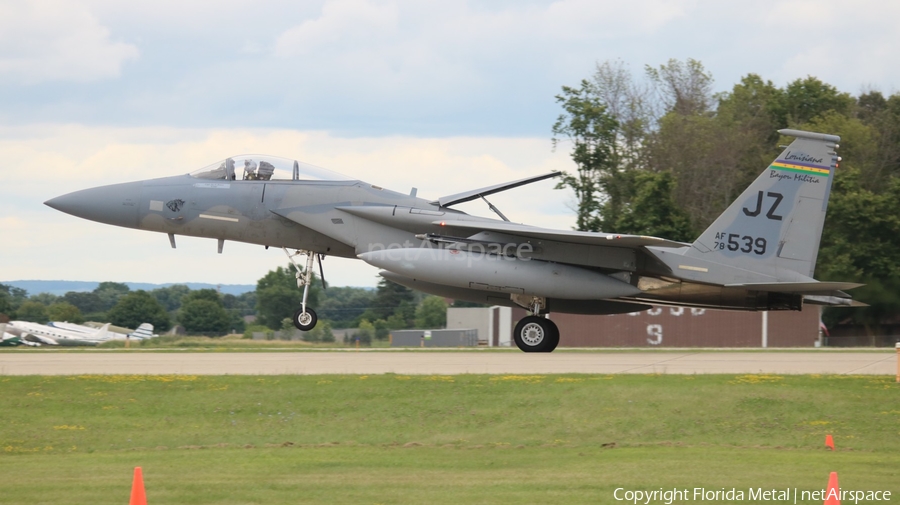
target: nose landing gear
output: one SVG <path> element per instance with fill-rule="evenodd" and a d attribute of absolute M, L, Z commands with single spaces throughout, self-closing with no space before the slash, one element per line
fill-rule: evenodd
<path fill-rule="evenodd" d="M 290 261 L 296 269 L 296 276 L 298 288 L 302 287 L 303 291 L 302 304 L 300 308 L 296 310 L 293 316 L 293 323 L 296 328 L 302 331 L 307 331 L 311 330 L 316 326 L 317 320 L 317 315 L 313 309 L 307 306 L 307 301 L 309 289 L 312 279 L 312 272 L 313 262 L 315 255 L 314 251 L 299 250 L 292 254 L 288 252 L 286 248 L 282 248 Z M 294 257 L 304 254 L 307 256 L 306 269 L 301 269 Z M 319 265 L 321 271 L 321 258 L 319 258 Z"/>

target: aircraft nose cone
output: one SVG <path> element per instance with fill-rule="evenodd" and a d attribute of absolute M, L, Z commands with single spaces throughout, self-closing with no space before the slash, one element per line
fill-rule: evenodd
<path fill-rule="evenodd" d="M 97 187 L 79 191 L 60 196 L 44 202 L 47 206 L 74 216 L 102 223 L 125 227 L 134 228 L 138 227 L 138 210 L 140 202 L 142 186 L 140 182 L 134 182 Z"/>

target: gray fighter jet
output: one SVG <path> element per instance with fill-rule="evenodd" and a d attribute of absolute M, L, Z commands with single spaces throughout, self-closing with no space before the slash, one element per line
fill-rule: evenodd
<path fill-rule="evenodd" d="M 780 130 L 781 134 L 796 138 L 693 244 L 646 236 L 547 229 L 513 223 L 485 199 L 489 195 L 559 175 L 552 173 L 429 200 L 393 191 L 296 161 L 266 156 L 236 156 L 185 175 L 86 189 L 46 201 L 49 206 L 78 217 L 124 227 L 166 233 L 174 249 L 176 234 L 218 239 L 219 254 L 226 240 L 281 247 L 298 269 L 298 287 L 303 287 L 303 302 L 293 317 L 298 329 L 311 330 L 317 322 L 316 313 L 306 302 L 315 259 L 330 255 L 360 259 L 383 270 L 380 274 L 392 282 L 439 296 L 488 304 L 526 307 L 532 314 L 517 323 L 513 340 L 525 352 L 551 352 L 559 342 L 559 329 L 546 315 L 550 313 L 613 314 L 646 310 L 653 304 L 739 310 L 800 310 L 804 304 L 855 306 L 844 291 L 860 285 L 842 282 L 819 282 L 812 278 L 834 172 L 840 160 L 836 153 L 839 136 L 794 130 Z M 482 198 L 502 220 L 472 216 L 454 209 L 454 205 Z M 306 255 L 305 265 L 298 264 L 297 255 Z"/>

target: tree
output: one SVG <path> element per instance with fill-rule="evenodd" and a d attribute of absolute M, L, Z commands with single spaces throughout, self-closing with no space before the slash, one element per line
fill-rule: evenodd
<path fill-rule="evenodd" d="M 331 324 L 327 321 L 321 321 L 311 330 L 303 334 L 303 339 L 308 342 L 321 342 L 326 343 L 335 342 L 335 337 L 333 333 Z"/>
<path fill-rule="evenodd" d="M 119 300 L 107 313 L 107 317 L 112 324 L 129 328 L 136 328 L 141 324 L 146 322 L 154 325 L 155 331 L 164 331 L 170 329 L 171 321 L 164 307 L 151 295 L 147 291 L 139 290 L 124 295 Z"/>
<path fill-rule="evenodd" d="M 617 224 L 617 231 L 624 233 L 661 237 L 677 241 L 689 242 L 696 238 L 696 233 L 692 230 L 689 217 L 683 209 L 676 205 L 673 195 L 675 182 L 673 174 L 669 172 L 656 173 L 650 172 L 635 173 L 635 184 L 636 192 L 627 211 L 623 213 Z"/>
<path fill-rule="evenodd" d="M 780 124 L 784 126 L 799 125 L 808 122 L 814 118 L 830 111 L 836 112 L 843 115 L 849 115 L 855 104 L 855 100 L 847 93 L 839 92 L 835 87 L 825 83 L 815 77 L 809 76 L 804 79 L 798 79 L 788 84 L 784 90 L 774 110 Z"/>
<path fill-rule="evenodd" d="M 14 315 L 17 309 L 27 298 L 27 292 L 23 289 L 3 284 L 0 284 L 0 313 L 10 316 Z"/>
<path fill-rule="evenodd" d="M 47 316 L 49 321 L 61 321 L 75 323 L 82 323 L 84 320 L 80 310 L 75 306 L 65 301 L 61 301 L 50 305 L 47 309 Z"/>
<path fill-rule="evenodd" d="M 88 314 L 92 313 L 103 312 L 103 303 L 97 293 L 93 292 L 79 292 L 69 291 L 62 298 L 64 301 L 78 308 L 82 314 Z"/>
<path fill-rule="evenodd" d="M 117 304 L 121 298 L 130 292 L 130 288 L 126 285 L 122 283 L 112 282 L 102 282 L 93 291 L 99 298 L 101 311 L 107 311 Z"/>
<path fill-rule="evenodd" d="M 871 91 L 858 97 L 856 117 L 874 132 L 874 138 L 877 145 L 877 153 L 874 159 L 874 170 L 880 177 L 895 176 L 900 175 L 900 95 L 895 94 L 885 99 L 881 93 L 876 91 Z M 845 140 L 841 144 L 851 147 Z M 850 155 L 845 155 L 846 159 L 851 160 Z M 842 156 L 846 151 L 842 148 Z"/>
<path fill-rule="evenodd" d="M 232 320 L 229 314 L 218 299 L 214 301 L 204 297 L 195 297 L 183 302 L 178 317 L 180 322 L 189 334 L 223 335 L 229 331 Z"/>
<path fill-rule="evenodd" d="M 657 119 L 657 111 L 651 95 L 651 89 L 647 86 L 636 83 L 631 74 L 622 61 L 607 61 L 598 65 L 590 80 L 592 92 L 606 108 L 608 113 L 615 121 L 614 135 L 615 139 L 610 146 L 611 165 L 625 172 L 635 169 L 643 168 L 645 161 L 644 145 Z"/>
<path fill-rule="evenodd" d="M 720 141 L 713 133 L 713 112 L 712 77 L 699 61 L 688 59 L 685 63 L 674 59 L 657 68 L 646 66 L 645 71 L 650 88 L 637 85 L 622 64 L 608 62 L 598 65 L 591 81 L 583 80 L 580 88 L 563 87 L 563 94 L 556 96 L 564 111 L 553 126 L 553 146 L 565 139 L 573 142 L 572 158 L 578 168 L 578 175 L 566 175 L 558 186 L 573 188 L 578 203 L 576 228 L 580 230 L 601 231 L 618 231 L 616 227 L 637 191 L 632 174 L 635 170 L 671 171 L 680 169 L 691 175 L 698 168 L 708 171 L 714 170 L 715 164 L 709 164 L 710 158 L 721 157 Z M 693 184 L 671 185 L 684 193 L 692 192 Z M 731 181 L 718 174 L 714 177 L 696 177 L 704 181 Z M 676 193 L 676 202 L 681 205 L 695 200 Z M 684 146 L 693 146 L 693 157 L 684 156 Z M 714 142 L 696 142 L 697 132 Z"/>
<path fill-rule="evenodd" d="M 255 291 L 250 291 L 237 296 L 226 294 L 222 296 L 222 304 L 231 316 L 231 327 L 237 332 L 244 332 L 245 324 L 244 316 L 255 315 L 256 295 Z"/>
<path fill-rule="evenodd" d="M 333 327 L 340 328 L 349 328 L 357 326 L 362 315 L 370 306 L 374 305 L 376 294 L 375 290 L 351 287 L 338 287 L 331 286 L 320 294 L 319 304 L 316 308 L 320 321 L 326 319 L 332 322 Z"/>
<path fill-rule="evenodd" d="M 334 343 L 336 339 L 332 331 L 332 327 L 329 321 L 322 321 L 314 330 L 318 329 L 320 333 L 319 341 L 325 343 Z"/>
<path fill-rule="evenodd" d="M 598 231 L 617 219 L 620 202 L 616 175 L 617 171 L 612 156 L 612 147 L 615 143 L 617 123 L 610 115 L 590 82 L 584 79 L 579 88 L 563 86 L 563 93 L 555 97 L 565 111 L 557 119 L 552 129 L 553 135 L 552 141 L 554 150 L 563 139 L 572 142 L 571 156 L 577 167 L 577 175 L 565 174 L 557 188 L 569 187 L 575 192 L 577 203 L 577 218 L 576 229 L 584 231 Z M 603 212 L 599 193 L 603 190 L 609 203 Z"/>
<path fill-rule="evenodd" d="M 733 184 L 725 197 L 729 202 L 758 176 L 761 168 L 772 161 L 772 146 L 778 145 L 779 135 L 776 130 L 786 127 L 781 121 L 778 110 L 783 92 L 770 81 L 765 81 L 757 74 L 748 74 L 728 92 L 720 94 L 716 115 L 717 126 L 724 133 L 723 137 L 728 140 L 727 148 L 730 153 L 730 158 L 725 158 L 726 166 L 734 168 Z"/>
<path fill-rule="evenodd" d="M 670 185 L 676 205 L 686 211 L 694 228 L 704 229 L 719 215 L 744 188 L 738 186 L 742 176 L 738 158 L 734 157 L 734 147 L 737 143 L 730 130 L 724 127 L 717 118 L 705 115 L 682 115 L 672 112 L 660 119 L 658 130 L 652 136 L 653 140 L 648 145 L 649 169 L 655 172 L 671 172 L 675 181 Z M 755 178 L 766 165 L 761 162 L 755 166 Z M 636 195 L 638 190 L 634 187 L 629 195 Z"/>
<path fill-rule="evenodd" d="M 150 292 L 168 312 L 173 312 L 179 309 L 181 305 L 183 297 L 191 292 L 190 288 L 188 286 L 179 284 L 169 286 L 155 289 Z"/>
<path fill-rule="evenodd" d="M 859 176 L 854 176 L 856 182 L 862 187 L 878 193 L 882 191 L 886 178 L 893 169 L 884 162 L 879 151 L 879 132 L 873 127 L 865 124 L 857 118 L 849 117 L 833 111 L 827 111 L 800 127 L 812 131 L 826 131 L 841 136 L 840 156 L 846 160 L 840 166 L 841 171 L 851 168 L 859 172 Z"/>
<path fill-rule="evenodd" d="M 208 288 L 194 291 L 190 291 L 181 298 L 182 304 L 196 300 L 205 300 L 222 305 L 222 300 L 220 294 L 214 289 Z"/>
<path fill-rule="evenodd" d="M 362 318 L 372 321 L 380 319 L 388 320 L 393 316 L 397 316 L 394 320 L 404 328 L 414 319 L 416 294 L 410 289 L 382 278 L 379 283 L 372 303 L 362 316 Z"/>
<path fill-rule="evenodd" d="M 417 309 L 415 322 L 417 328 L 434 329 L 446 327 L 446 319 L 447 303 L 442 297 L 436 296 L 426 296 Z"/>
<path fill-rule="evenodd" d="M 359 341 L 360 345 L 370 346 L 372 342 L 375 332 L 374 325 L 364 318 L 360 323 L 358 329 L 351 335 L 351 339 L 346 343 L 350 345 L 355 345 L 356 341 Z"/>
<path fill-rule="evenodd" d="M 713 104 L 712 89 L 713 78 L 711 74 L 706 71 L 701 62 L 690 58 L 683 62 L 673 59 L 658 68 L 646 66 L 645 70 L 648 77 L 654 85 L 666 112 L 673 112 L 682 116 L 705 115 L 709 113 Z"/>
<path fill-rule="evenodd" d="M 22 303 L 18 308 L 16 312 L 16 316 L 19 320 L 39 323 L 43 324 L 48 321 L 47 308 L 45 305 L 39 302 L 29 300 Z"/>
<path fill-rule="evenodd" d="M 281 321 L 285 318 L 291 318 L 296 310 L 301 307 L 303 291 L 298 288 L 293 264 L 286 268 L 279 267 L 269 272 L 257 282 L 256 294 L 257 300 L 257 322 L 273 329 L 280 327 Z M 307 305 L 315 310 L 318 301 L 320 289 L 314 275 L 308 294 Z"/>
<path fill-rule="evenodd" d="M 374 339 L 381 341 L 388 339 L 390 334 L 391 329 L 388 324 L 385 320 L 380 319 L 373 322 L 374 329 Z"/>
<path fill-rule="evenodd" d="M 29 300 L 40 303 L 46 306 L 48 306 L 58 301 L 60 297 L 57 296 L 47 292 L 33 295 L 29 298 Z"/>
<path fill-rule="evenodd" d="M 220 295 L 215 289 L 201 289 L 187 292 L 180 298 L 181 306 L 178 313 L 178 320 L 188 333 L 196 334 L 219 335 L 227 333 L 233 326 L 233 315 L 225 309 Z"/>

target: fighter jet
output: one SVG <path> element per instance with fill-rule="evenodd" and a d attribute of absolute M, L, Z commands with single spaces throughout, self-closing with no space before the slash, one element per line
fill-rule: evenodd
<path fill-rule="evenodd" d="M 172 248 L 177 234 L 217 239 L 219 254 L 228 240 L 282 248 L 297 268 L 298 286 L 303 289 L 303 301 L 292 319 L 299 330 L 311 330 L 318 318 L 306 301 L 315 261 L 329 255 L 360 259 L 383 270 L 381 276 L 404 286 L 453 299 L 527 308 L 532 314 L 520 320 L 514 330 L 514 342 L 525 352 L 551 352 L 559 343 L 559 331 L 548 313 L 614 314 L 647 310 L 652 304 L 738 310 L 799 310 L 806 304 L 854 306 L 855 302 L 843 291 L 860 285 L 846 282 L 819 282 L 812 278 L 833 177 L 838 164 L 838 136 L 785 129 L 779 133 L 796 138 L 695 242 L 688 244 L 650 236 L 547 229 L 511 222 L 485 198 L 493 194 L 560 175 L 551 173 L 432 199 L 417 198 L 415 188 L 407 195 L 289 159 L 252 155 L 231 157 L 185 175 L 97 187 L 64 195 L 45 202 L 52 208 L 92 221 L 167 234 Z M 482 199 L 500 219 L 473 216 L 454 209 L 455 204 Z M 296 259 L 305 254 L 305 266 Z"/>

